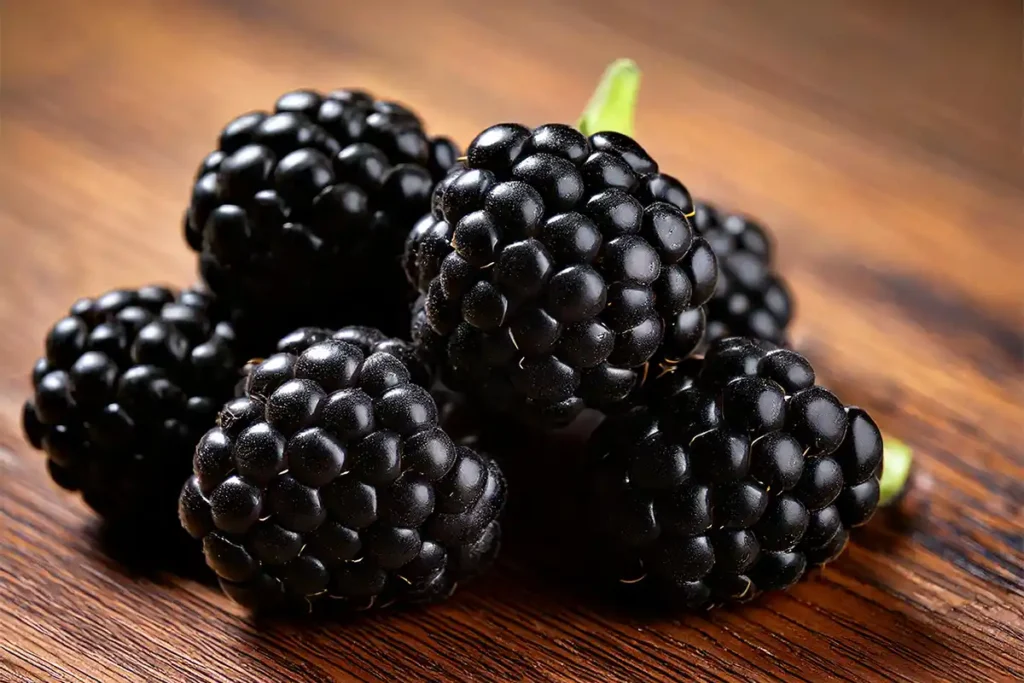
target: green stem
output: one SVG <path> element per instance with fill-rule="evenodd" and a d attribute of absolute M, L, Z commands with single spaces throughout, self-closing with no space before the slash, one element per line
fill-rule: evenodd
<path fill-rule="evenodd" d="M 618 59 L 608 66 L 577 124 L 580 131 L 585 135 L 589 136 L 597 132 L 612 131 L 632 136 L 634 115 L 640 83 L 640 68 L 630 59 Z"/>
<path fill-rule="evenodd" d="M 886 436 L 883 457 L 883 469 L 880 480 L 880 495 L 879 506 L 886 506 L 898 500 L 909 479 L 913 455 L 910 447 L 898 440 Z"/>

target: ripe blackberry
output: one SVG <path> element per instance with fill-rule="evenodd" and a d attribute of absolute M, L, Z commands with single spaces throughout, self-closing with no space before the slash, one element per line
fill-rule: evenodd
<path fill-rule="evenodd" d="M 200 440 L 195 452 L 194 473 L 181 492 L 179 511 L 183 526 L 203 543 L 206 558 L 228 596 L 253 608 L 324 605 L 329 597 L 352 607 L 380 606 L 391 601 L 420 602 L 446 598 L 459 582 L 484 571 L 496 555 L 501 535 L 497 518 L 505 499 L 505 480 L 493 460 L 454 443 L 438 425 L 438 408 L 426 388 L 414 379 L 421 371 L 409 345 L 364 328 L 346 328 L 333 335 L 323 330 L 303 329 L 282 340 L 276 354 L 250 367 L 242 395 L 223 406 L 217 425 Z"/>
<path fill-rule="evenodd" d="M 773 245 L 767 229 L 749 217 L 739 214 L 720 213 L 711 203 L 697 201 L 693 222 L 697 232 L 708 240 L 718 260 L 719 268 L 718 282 L 713 296 L 707 304 L 707 342 L 734 336 L 740 336 L 763 340 L 778 346 L 787 346 L 787 328 L 792 318 L 793 306 L 791 294 L 785 282 L 773 268 Z"/>
<path fill-rule="evenodd" d="M 650 402 L 624 415 L 607 419 L 591 437 L 587 482 L 602 568 L 644 595 L 692 607 L 749 599 L 764 591 L 788 588 L 810 567 L 831 561 L 844 550 L 850 528 L 866 523 L 879 503 L 879 479 L 882 463 L 882 437 L 874 422 L 862 409 L 844 406 L 832 393 L 815 384 L 814 370 L 800 354 L 741 337 L 714 341 L 703 360 L 690 359 L 664 368 L 664 375 L 650 382 Z"/>
<path fill-rule="evenodd" d="M 323 95 L 306 89 L 281 95 L 272 113 L 251 112 L 232 120 L 221 132 L 217 149 L 206 157 L 199 168 L 185 220 L 185 236 L 190 247 L 200 255 L 200 272 L 211 289 L 235 314 L 240 337 L 269 345 L 299 325 L 337 326 L 354 322 L 376 325 L 396 334 L 407 334 L 410 296 L 399 266 L 404 239 L 414 222 L 429 210 L 430 191 L 456 161 L 459 151 L 447 137 L 428 138 L 418 117 L 400 104 L 375 100 L 361 91 L 339 90 Z"/>
<path fill-rule="evenodd" d="M 414 322 L 421 343 L 435 350 L 445 384 L 477 397 L 486 408 L 550 425 L 570 422 L 584 406 L 607 406 L 623 399 L 637 383 L 646 362 L 658 348 L 684 358 L 700 343 L 704 330 L 704 304 L 714 291 L 718 267 L 710 246 L 692 227 L 693 206 L 688 191 L 675 178 L 659 172 L 657 163 L 631 138 L 616 132 L 600 132 L 587 137 L 569 125 L 547 124 L 532 130 L 517 124 L 501 124 L 486 129 L 470 144 L 464 165 L 447 176 L 435 190 L 432 214 L 421 220 L 407 238 L 405 256 L 406 274 L 424 296 L 424 324 Z"/>
<path fill-rule="evenodd" d="M 34 396 L 23 405 L 23 425 L 29 443 L 45 451 L 50 475 L 62 488 L 81 492 L 84 500 L 102 516 L 113 522 L 147 525 L 162 524 L 174 529 L 174 501 L 189 473 L 190 455 L 198 438 L 213 425 L 219 406 L 230 397 L 237 373 L 232 327 L 215 316 L 209 295 L 193 289 L 177 294 L 163 287 L 149 286 L 134 290 L 114 290 L 96 298 L 81 299 L 51 328 L 46 339 L 46 355 L 35 363 L 32 374 Z"/>

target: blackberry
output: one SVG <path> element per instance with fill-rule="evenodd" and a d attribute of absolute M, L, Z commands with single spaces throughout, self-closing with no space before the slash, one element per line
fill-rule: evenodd
<path fill-rule="evenodd" d="M 776 346 L 787 346 L 787 328 L 792 318 L 793 304 L 790 292 L 785 282 L 776 272 L 773 265 L 773 244 L 766 228 L 752 219 L 741 214 L 719 212 L 711 203 L 697 201 L 693 223 L 697 231 L 707 239 L 718 259 L 719 275 L 714 295 L 707 304 L 707 342 L 738 335 L 767 341 Z"/>
<path fill-rule="evenodd" d="M 418 116 L 400 104 L 372 99 L 367 93 L 344 89 L 324 94 L 302 89 L 279 97 L 272 112 L 249 112 L 228 123 L 220 134 L 218 147 L 200 164 L 184 224 L 186 241 L 199 256 L 201 274 L 213 292 L 234 311 L 240 337 L 272 347 L 278 338 L 301 325 L 337 326 L 357 322 L 382 327 L 394 334 L 407 334 L 410 297 L 400 267 L 403 242 L 413 223 L 429 210 L 430 193 L 457 159 L 459 151 L 447 137 L 428 137 Z"/>
<path fill-rule="evenodd" d="M 181 492 L 179 511 L 183 526 L 203 543 L 206 559 L 228 596 L 255 609 L 340 605 L 362 608 L 388 603 L 434 601 L 448 596 L 458 583 L 483 571 L 496 556 L 500 539 L 498 516 L 505 499 L 505 480 L 494 460 L 454 443 L 438 425 L 438 406 L 417 377 L 423 374 L 411 347 L 367 328 L 348 328 L 332 334 L 324 330 L 302 329 L 280 341 L 277 353 L 249 367 L 243 393 L 223 406 L 217 425 L 203 436 L 195 450 L 194 473 Z"/>
<path fill-rule="evenodd" d="M 663 368 L 665 374 L 649 383 L 649 403 L 623 415 L 606 419 L 588 444 L 587 490 L 596 527 L 601 568 L 644 596 L 692 607 L 749 599 L 765 591 L 785 589 L 801 578 L 809 567 L 830 562 L 844 550 L 851 528 L 866 523 L 878 505 L 883 440 L 877 426 L 862 409 L 844 406 L 832 393 L 815 384 L 814 370 L 800 354 L 743 338 L 729 338 L 712 342 L 703 360 L 691 359 Z"/>
<path fill-rule="evenodd" d="M 189 471 L 190 455 L 198 438 L 213 425 L 219 406 L 231 395 L 237 372 L 233 351 L 235 340 L 231 325 L 218 319 L 209 296 L 195 289 L 177 293 L 156 285 L 133 290 L 121 289 L 77 301 L 66 316 L 53 325 L 46 337 L 46 354 L 36 362 L 32 372 L 34 396 L 23 405 L 24 432 L 33 447 L 45 451 L 50 475 L 63 488 L 81 492 L 86 503 L 107 520 L 124 525 L 163 525 L 174 530 L 174 502 Z"/>
<path fill-rule="evenodd" d="M 435 189 L 432 214 L 422 219 L 408 236 L 405 253 L 406 275 L 424 296 L 422 319 L 413 322 L 419 344 L 434 350 L 444 383 L 472 395 L 488 409 L 542 424 L 568 424 L 585 406 L 600 407 L 622 401 L 640 380 L 645 364 L 657 348 L 681 358 L 691 353 L 703 338 L 705 317 L 702 305 L 713 295 L 717 274 L 716 260 L 707 241 L 695 233 L 690 220 L 694 209 L 689 193 L 678 180 L 659 171 L 657 163 L 630 137 L 613 131 L 586 136 L 568 125 L 546 124 L 532 130 L 517 124 L 500 124 L 482 131 L 469 146 L 464 166 L 453 171 Z"/>

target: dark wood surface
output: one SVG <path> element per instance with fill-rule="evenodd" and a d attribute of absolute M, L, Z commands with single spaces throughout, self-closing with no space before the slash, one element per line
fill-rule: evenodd
<path fill-rule="evenodd" d="M 91 681 L 480 680 L 796 680 L 1004 681 L 1024 678 L 1024 336 L 1024 204 L 1021 132 L 1021 4 L 1015 0 L 823 0 L 818 2 L 582 0 L 359 2 L 10 0 L 4 4 L 2 31 L 2 196 L 0 238 L 0 680 Z M 45 330 L 78 295 L 153 281 L 187 284 L 194 278 L 194 259 L 182 244 L 179 226 L 193 171 L 224 121 L 242 110 L 265 107 L 287 88 L 357 85 L 416 106 L 432 128 L 465 142 L 479 129 L 498 120 L 573 121 L 606 61 L 630 55 L 646 70 L 637 130 L 646 147 L 699 196 L 754 213 L 775 229 L 784 270 L 799 298 L 795 338 L 839 395 L 872 411 L 885 431 L 908 441 L 918 455 L 915 485 L 900 513 L 878 516 L 844 557 L 789 593 L 697 616 L 644 619 L 588 599 L 543 551 L 536 527 L 510 519 L 506 552 L 496 570 L 437 608 L 372 615 L 343 623 L 258 623 L 208 585 L 169 573 L 140 572 L 98 544 L 95 520 L 83 503 L 50 485 L 40 456 L 20 440 L 19 410 Z"/>

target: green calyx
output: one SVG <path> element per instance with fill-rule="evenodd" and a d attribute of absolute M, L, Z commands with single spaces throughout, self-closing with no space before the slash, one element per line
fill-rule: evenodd
<path fill-rule="evenodd" d="M 634 116 L 640 83 L 641 73 L 636 63 L 628 59 L 618 59 L 608 66 L 577 124 L 578 128 L 586 137 L 598 132 L 611 131 L 633 136 Z"/>
<path fill-rule="evenodd" d="M 898 500 L 908 482 L 913 457 L 911 449 L 904 442 L 888 437 L 884 441 L 883 468 L 880 480 L 880 493 L 879 506 L 887 506 Z"/>

